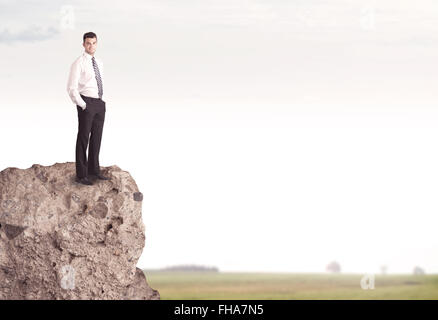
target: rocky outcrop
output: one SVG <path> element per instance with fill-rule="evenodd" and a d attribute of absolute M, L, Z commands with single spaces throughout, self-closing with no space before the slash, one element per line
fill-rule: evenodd
<path fill-rule="evenodd" d="M 91 186 L 75 183 L 75 162 L 66 162 L 48 166 L 34 165 L 28 169 L 8 168 L 0 172 L 0 299 L 159 299 L 159 293 L 148 286 L 144 273 L 136 265 L 145 244 L 145 229 L 141 215 L 141 210 L 143 197 L 131 175 L 116 166 L 102 167 L 101 172 L 112 180 L 98 180 Z"/>

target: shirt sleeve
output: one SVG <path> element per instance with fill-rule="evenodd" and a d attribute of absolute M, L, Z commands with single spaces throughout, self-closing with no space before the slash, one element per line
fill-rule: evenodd
<path fill-rule="evenodd" d="M 77 59 L 71 66 L 67 86 L 67 91 L 71 99 L 75 104 L 80 106 L 80 107 L 84 108 L 86 107 L 86 103 L 81 97 L 78 90 L 78 86 L 81 69 L 80 64 L 80 59 Z"/>

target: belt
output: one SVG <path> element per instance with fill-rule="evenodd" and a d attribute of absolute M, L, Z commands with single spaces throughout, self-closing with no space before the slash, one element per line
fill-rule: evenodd
<path fill-rule="evenodd" d="M 95 100 L 103 100 L 101 98 L 97 98 L 85 96 L 81 94 L 79 95 L 83 98 Z"/>

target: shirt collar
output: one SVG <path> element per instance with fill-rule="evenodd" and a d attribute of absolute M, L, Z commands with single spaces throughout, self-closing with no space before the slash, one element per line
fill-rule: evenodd
<path fill-rule="evenodd" d="M 92 59 L 93 56 L 89 54 L 85 51 L 84 50 L 83 55 L 89 59 Z M 96 60 L 96 57 L 95 58 Z"/>

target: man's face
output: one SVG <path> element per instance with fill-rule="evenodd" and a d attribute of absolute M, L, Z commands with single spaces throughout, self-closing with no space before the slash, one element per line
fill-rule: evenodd
<path fill-rule="evenodd" d="M 95 55 L 94 54 L 96 50 L 97 44 L 97 39 L 95 38 L 86 38 L 84 42 L 83 41 L 83 45 L 84 47 L 86 52 L 91 55 Z"/>

